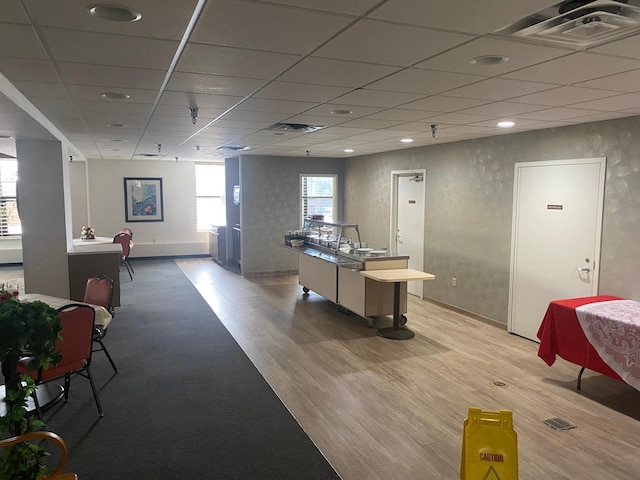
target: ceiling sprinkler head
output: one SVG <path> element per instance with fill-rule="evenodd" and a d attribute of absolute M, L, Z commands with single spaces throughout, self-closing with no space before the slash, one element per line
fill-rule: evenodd
<path fill-rule="evenodd" d="M 189 109 L 190 111 L 192 123 L 193 124 L 195 125 L 196 123 L 197 118 L 199 109 L 198 107 L 190 107 Z"/>
<path fill-rule="evenodd" d="M 432 124 L 431 126 L 431 130 L 433 138 L 437 137 L 436 136 L 437 126 L 436 124 Z"/>
<path fill-rule="evenodd" d="M 158 153 L 160 153 L 162 148 L 162 144 L 158 144 L 160 143 L 156 144 L 157 145 L 157 149 Z"/>

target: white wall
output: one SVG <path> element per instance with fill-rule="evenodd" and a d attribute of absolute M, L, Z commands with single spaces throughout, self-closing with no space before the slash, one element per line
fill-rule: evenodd
<path fill-rule="evenodd" d="M 124 161 L 114 160 L 88 159 L 89 222 L 96 232 L 97 236 L 113 236 L 122 228 L 126 226 L 134 232 L 134 247 L 131 252 L 131 258 L 142 257 L 208 254 L 208 232 L 196 233 L 195 196 L 195 168 L 193 162 L 182 161 L 178 162 L 152 160 L 136 161 L 128 160 Z M 125 222 L 124 177 L 147 177 L 163 179 L 163 192 L 164 222 Z M 73 232 L 77 237 L 80 232 Z"/>

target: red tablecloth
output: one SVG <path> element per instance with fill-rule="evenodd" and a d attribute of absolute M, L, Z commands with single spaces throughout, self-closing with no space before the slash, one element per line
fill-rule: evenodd
<path fill-rule="evenodd" d="M 550 303 L 537 334 L 541 342 L 537 353 L 550 367 L 555 361 L 557 355 L 566 360 L 577 365 L 602 374 L 622 381 L 619 375 L 612 370 L 602 359 L 587 339 L 576 315 L 575 309 L 580 306 L 591 303 L 615 300 L 623 300 L 618 297 L 606 295 L 568 299 L 555 301 Z"/>

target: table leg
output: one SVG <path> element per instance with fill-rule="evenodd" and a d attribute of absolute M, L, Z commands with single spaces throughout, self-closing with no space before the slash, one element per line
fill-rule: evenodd
<path fill-rule="evenodd" d="M 401 295 L 401 282 L 394 282 L 394 302 L 393 323 L 393 327 L 386 327 L 379 330 L 377 335 L 391 339 L 410 339 L 415 336 L 414 332 L 406 328 L 401 328 L 400 323 L 401 315 L 400 311 Z"/>

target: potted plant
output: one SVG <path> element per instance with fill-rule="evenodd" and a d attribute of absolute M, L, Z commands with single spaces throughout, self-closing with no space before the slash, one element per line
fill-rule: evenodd
<path fill-rule="evenodd" d="M 29 369 L 47 368 L 51 363 L 56 364 L 62 358 L 56 347 L 56 342 L 60 337 L 62 323 L 56 310 L 42 301 L 20 302 L 14 295 L 5 300 L 0 302 L 0 359 L 5 386 L 5 415 L 0 416 L 0 438 L 18 436 L 44 427 L 44 423 L 29 416 L 27 409 L 27 400 L 33 393 L 36 387 L 32 379 L 18 374 L 17 368 L 20 357 L 26 353 L 32 358 Z M 0 477 L 15 480 L 33 480 L 44 473 L 45 468 L 40 459 L 48 455 L 46 451 L 36 445 L 27 443 L 20 443 L 7 448 L 6 454 L 0 457 Z"/>

